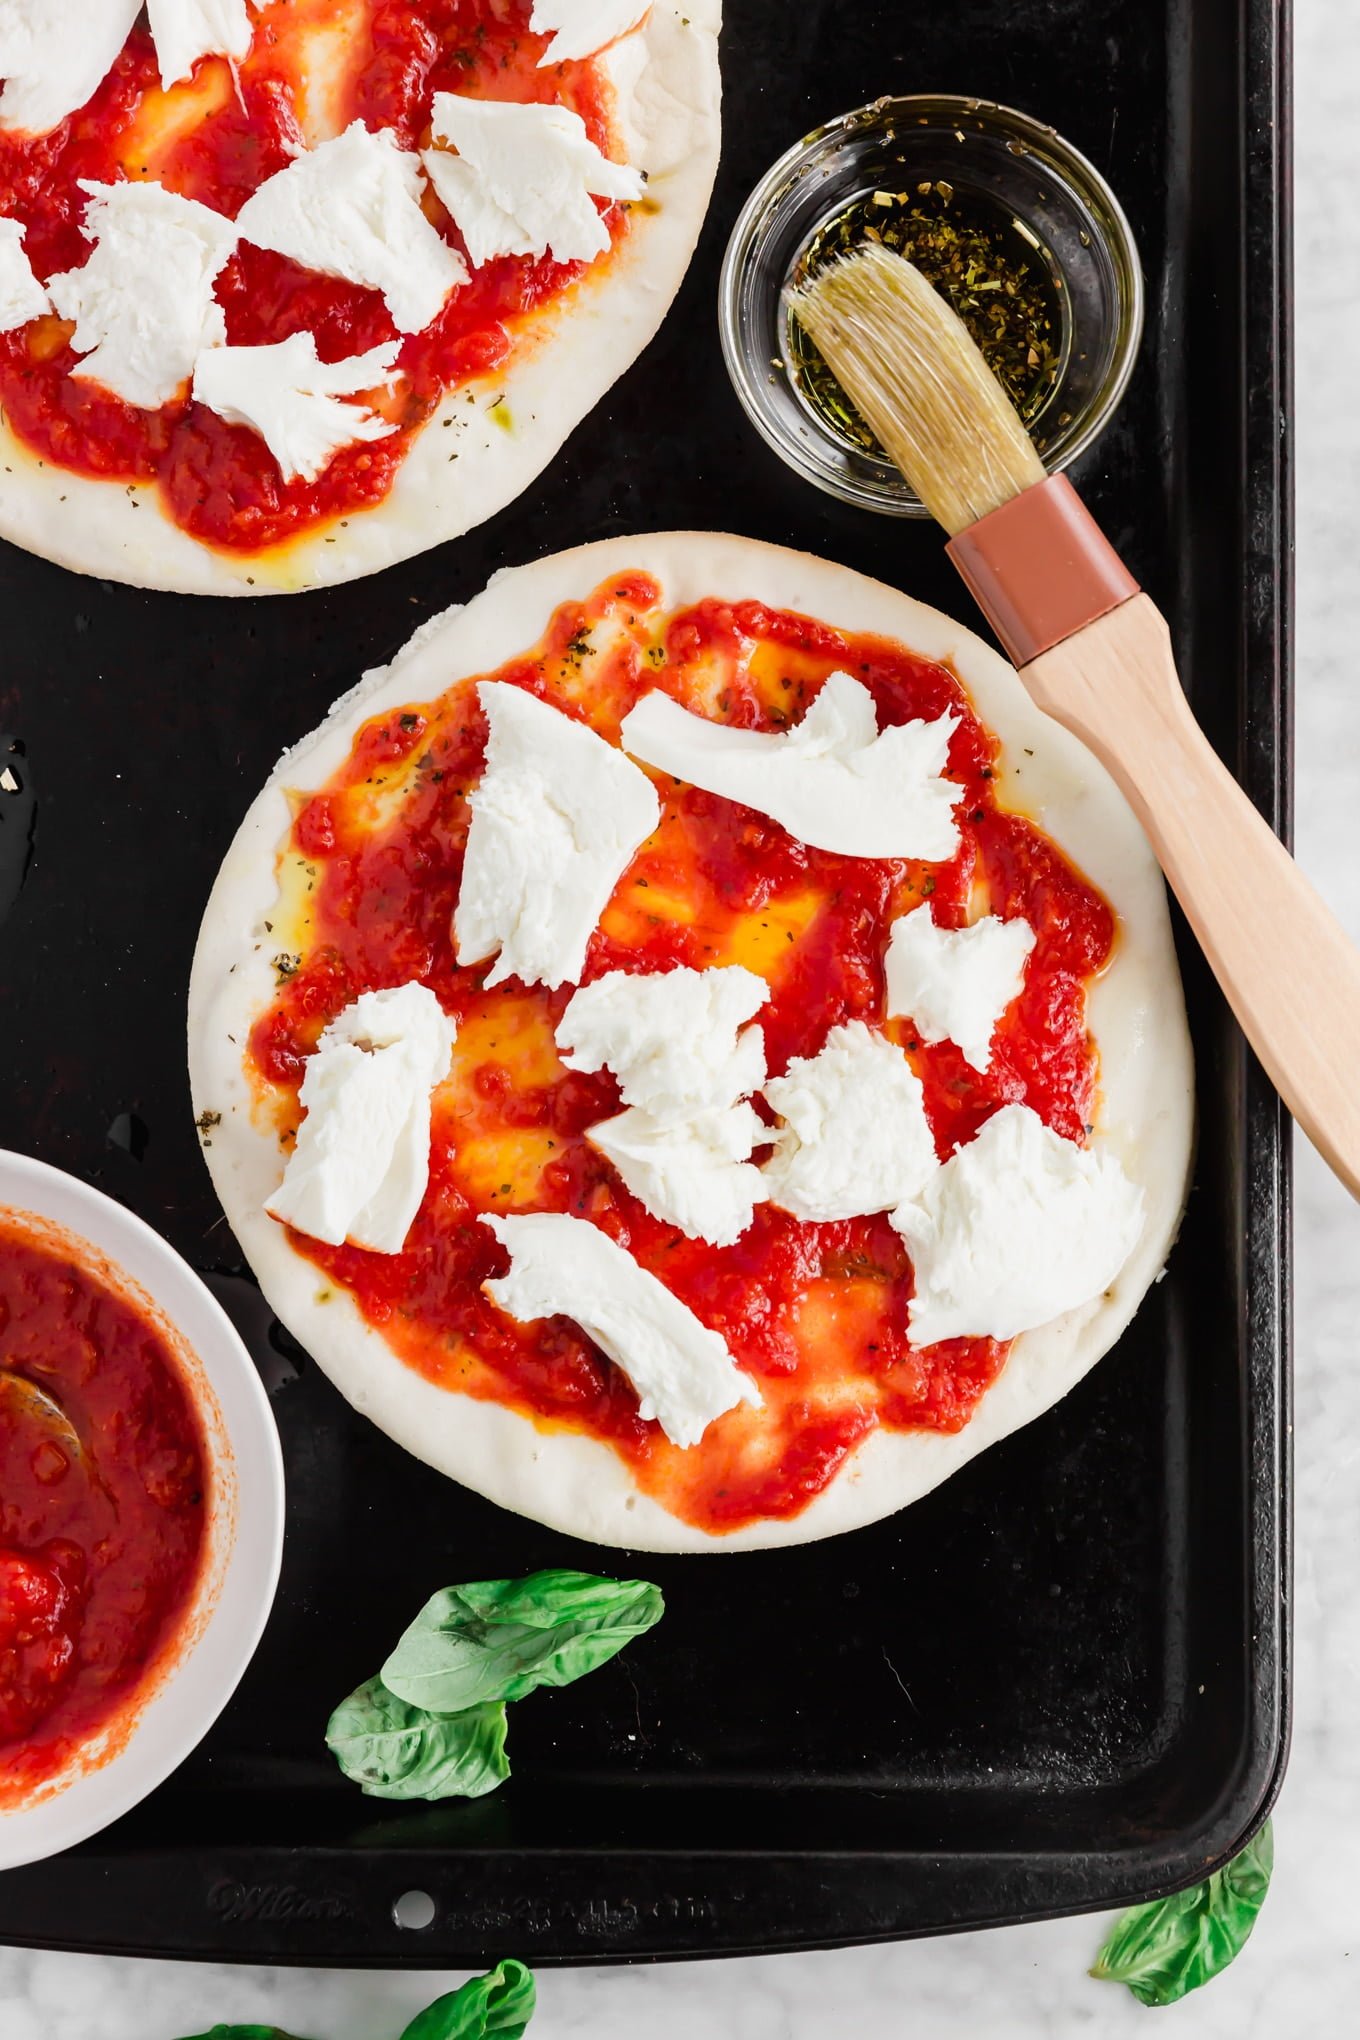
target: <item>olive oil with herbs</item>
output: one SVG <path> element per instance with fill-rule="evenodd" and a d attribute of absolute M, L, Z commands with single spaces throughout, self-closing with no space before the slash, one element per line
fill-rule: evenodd
<path fill-rule="evenodd" d="M 872 240 L 910 259 L 959 315 L 1028 427 L 1036 419 L 1059 381 L 1062 321 L 1058 283 L 1040 246 L 1022 223 L 978 193 L 962 192 L 943 179 L 869 191 L 820 227 L 800 259 L 794 281 L 800 283 L 837 258 Z M 883 450 L 803 328 L 791 320 L 787 337 L 787 368 L 796 390 L 829 428 L 860 452 L 886 459 Z"/>

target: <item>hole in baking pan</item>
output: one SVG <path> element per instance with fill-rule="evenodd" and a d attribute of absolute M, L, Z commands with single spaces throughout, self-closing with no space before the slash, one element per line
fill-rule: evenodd
<path fill-rule="evenodd" d="M 25 745 L 19 737 L 0 732 L 0 922 L 4 919 L 17 900 L 32 863 L 36 820 L 36 803 L 27 766 Z"/>
<path fill-rule="evenodd" d="M 416 1889 L 403 1893 L 392 1904 L 392 1918 L 399 1928 L 410 1931 L 423 1931 L 429 1928 L 435 1919 L 437 1910 L 435 1902 L 428 1892 Z"/>
<path fill-rule="evenodd" d="M 304 1364 L 308 1357 L 301 1345 L 277 1318 L 271 1322 L 267 1336 L 270 1353 L 270 1364 L 261 1364 L 260 1370 L 268 1393 L 273 1394 L 276 1390 L 300 1379 Z"/>
<path fill-rule="evenodd" d="M 271 1311 L 254 1278 L 242 1267 L 235 1270 L 219 1267 L 200 1269 L 205 1282 L 232 1321 L 252 1357 L 267 1393 L 271 1396 L 301 1379 L 309 1356 Z M 209 1113 L 200 1122 L 200 1137 L 211 1139 L 211 1127 L 205 1132 L 204 1121 L 213 1117 Z"/>
<path fill-rule="evenodd" d="M 143 1160 L 150 1140 L 149 1130 L 144 1120 L 135 1112 L 128 1110 L 116 1114 L 109 1127 L 106 1136 L 107 1144 L 126 1153 L 135 1161 L 139 1163 Z"/>

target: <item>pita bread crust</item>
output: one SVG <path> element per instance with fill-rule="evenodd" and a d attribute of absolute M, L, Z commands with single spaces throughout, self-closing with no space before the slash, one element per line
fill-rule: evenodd
<path fill-rule="evenodd" d="M 77 572 L 178 593 L 243 596 L 297 592 L 358 579 L 455 537 L 493 515 L 522 492 L 652 339 L 683 280 L 707 211 L 719 153 L 721 86 L 717 52 L 722 0 L 657 0 L 641 26 L 600 58 L 614 88 L 616 113 L 631 163 L 648 173 L 647 199 L 630 216 L 629 230 L 603 271 L 588 275 L 540 319 L 520 351 L 495 375 L 450 392 L 413 442 L 384 501 L 262 554 L 232 553 L 200 543 L 167 516 L 157 486 L 93 479 L 40 460 L 0 418 L 0 537 Z"/>
<path fill-rule="evenodd" d="M 1098 761 L 1032 705 L 1013 669 L 975 635 L 938 612 L 840 565 L 733 535 L 673 533 L 607 540 L 500 573 L 476 600 L 428 622 L 388 667 L 372 672 L 278 765 L 231 846 L 205 912 L 189 990 L 189 1049 L 194 1110 L 222 1113 L 205 1156 L 232 1227 L 272 1307 L 353 1404 L 408 1450 L 501 1505 L 578 1538 L 654 1551 L 743 1550 L 797 1544 L 862 1526 L 904 1507 L 1064 1396 L 1115 1342 L 1164 1264 L 1183 1210 L 1191 1158 L 1194 1112 L 1191 1052 L 1163 882 L 1140 825 Z M 560 602 L 581 597 L 612 573 L 639 568 L 657 577 L 668 608 L 706 597 L 761 600 L 850 630 L 883 633 L 953 667 L 1003 748 L 999 765 L 1008 805 L 1037 820 L 1111 900 L 1122 922 L 1113 962 L 1091 991 L 1088 1013 L 1101 1055 L 1101 1099 L 1094 1141 L 1114 1152 L 1145 1193 L 1143 1236 L 1114 1286 L 1099 1300 L 1015 1341 L 1005 1370 L 960 1434 L 873 1432 L 830 1486 L 791 1521 L 767 1521 L 714 1537 L 676 1518 L 636 1488 L 625 1462 L 597 1439 L 542 1428 L 507 1408 L 442 1391 L 403 1363 L 342 1293 L 296 1252 L 262 1207 L 283 1173 L 278 1145 L 253 1122 L 238 1046 L 275 989 L 263 925 L 276 903 L 275 856 L 291 822 L 285 789 L 315 789 L 347 758 L 356 727 L 375 712 L 444 693 L 454 677 L 488 671 L 531 644 Z"/>

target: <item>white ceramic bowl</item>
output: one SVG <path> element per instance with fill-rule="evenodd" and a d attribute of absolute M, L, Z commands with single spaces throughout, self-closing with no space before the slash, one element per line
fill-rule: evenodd
<path fill-rule="evenodd" d="M 225 1313 L 184 1260 L 145 1223 L 102 1193 L 41 1162 L 0 1150 L 0 1219 L 76 1256 L 97 1275 L 106 1261 L 117 1285 L 161 1324 L 185 1368 L 201 1418 L 212 1477 L 205 1560 L 177 1642 L 152 1676 L 149 1686 L 105 1743 L 96 1735 L 70 1767 L 27 1802 L 0 1810 L 0 1871 L 35 1861 L 82 1842 L 140 1802 L 176 1768 L 200 1741 L 232 1695 L 256 1648 L 275 1594 L 282 1550 L 284 1503 L 282 1459 L 273 1416 L 253 1362 Z"/>

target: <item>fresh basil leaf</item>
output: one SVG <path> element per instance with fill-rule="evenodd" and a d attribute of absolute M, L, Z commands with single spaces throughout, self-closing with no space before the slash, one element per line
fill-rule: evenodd
<path fill-rule="evenodd" d="M 479 1797 L 493 1790 L 510 1774 L 505 1745 L 507 1723 L 504 1705 L 487 1705 L 439 1718 L 401 1700 L 374 1677 L 361 1686 L 336 1708 L 327 1726 L 326 1740 L 342 1771 L 372 1797 L 398 1800 Z"/>
<path fill-rule="evenodd" d="M 273 2026 L 251 2025 L 226 2025 L 218 2024 L 204 2034 L 192 2036 L 192 2040 L 294 2040 L 294 2037 Z"/>
<path fill-rule="evenodd" d="M 519 1961 L 506 1960 L 484 1977 L 473 1979 L 454 1992 L 438 1999 L 415 2018 L 402 2035 L 400 2040 L 493 2040 L 521 2040 L 536 2008 L 535 1982 L 529 1970 Z"/>
<path fill-rule="evenodd" d="M 525 1965 L 512 1959 L 499 1963 L 494 1970 L 441 1997 L 417 2015 L 403 2033 L 400 2040 L 521 2040 L 537 2007 L 534 1977 Z M 293 2040 L 282 2029 L 257 2025 L 218 2025 L 192 2040 Z"/>
<path fill-rule="evenodd" d="M 520 1580 L 493 1580 L 452 1587 L 434 1595 L 406 1630 L 380 1672 L 384 1685 L 400 1698 L 438 1714 L 456 1712 L 497 1700 L 514 1702 L 540 1686 L 561 1687 L 596 1669 L 659 1620 L 665 1608 L 659 1589 L 645 1582 L 616 1580 L 568 1571 L 543 1571 Z"/>
<path fill-rule="evenodd" d="M 1129 1909 L 1114 1926 L 1091 1973 L 1094 1977 L 1123 1983 L 1146 2005 L 1164 2007 L 1213 1979 L 1233 1962 L 1248 1940 L 1268 1890 L 1273 1866 L 1273 1836 L 1269 1821 L 1233 1861 L 1192 1890 Z"/>

